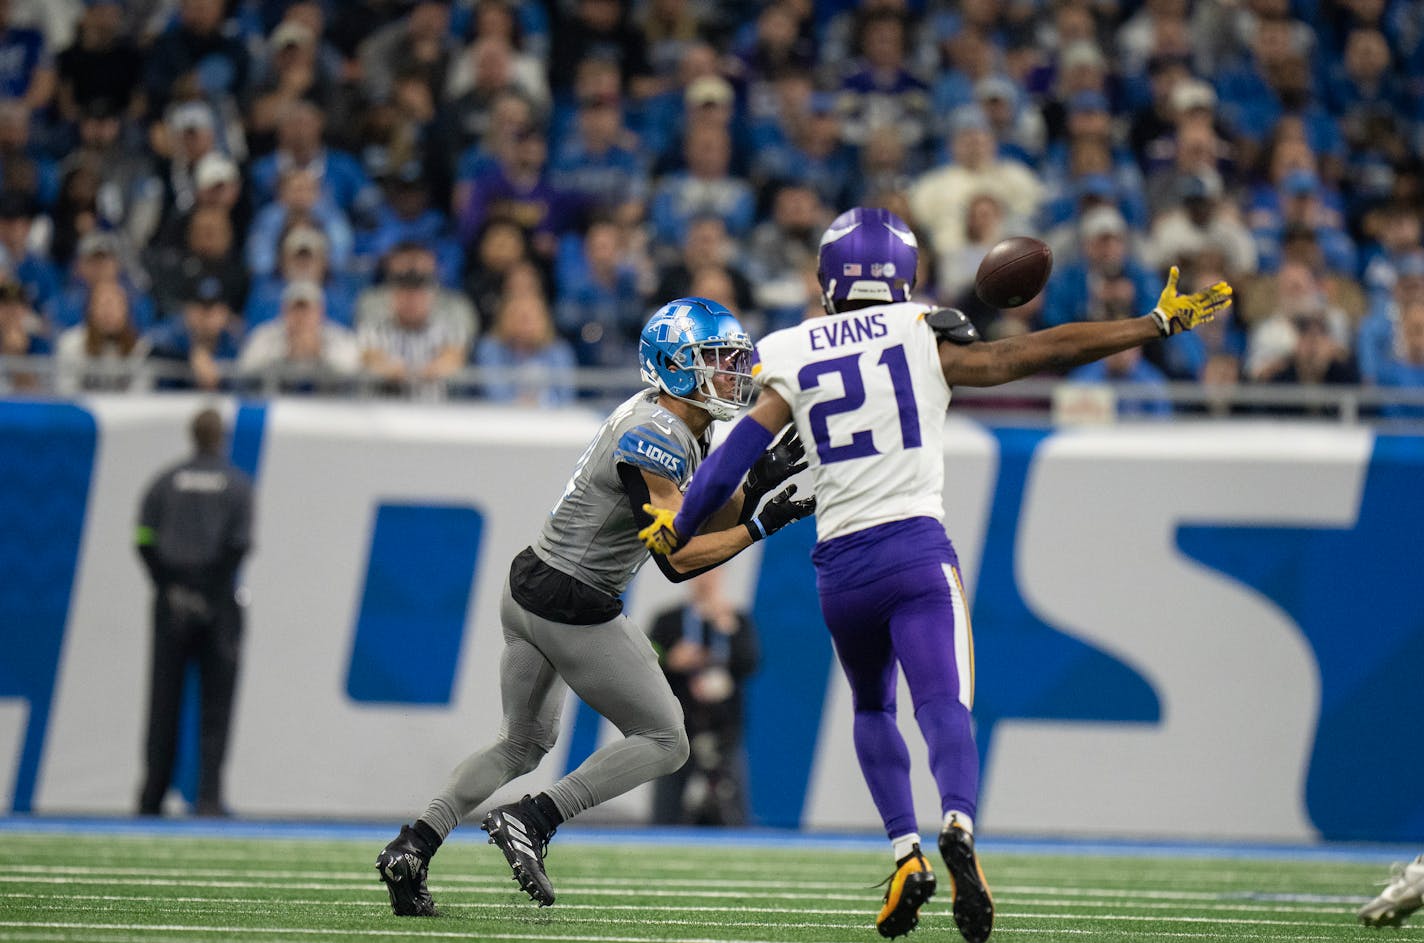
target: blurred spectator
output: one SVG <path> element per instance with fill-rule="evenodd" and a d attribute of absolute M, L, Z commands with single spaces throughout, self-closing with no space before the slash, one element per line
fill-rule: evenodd
<path fill-rule="evenodd" d="M 582 240 L 571 237 L 570 251 L 562 253 L 556 279 L 556 322 L 560 333 L 571 343 L 581 366 L 629 366 L 637 363 L 639 338 L 646 316 L 639 289 L 638 271 L 624 259 L 626 239 L 622 227 L 613 220 L 598 220 L 591 225 Z"/>
<path fill-rule="evenodd" d="M 1180 115 L 1177 89 L 1189 84 L 1199 85 L 1204 91 L 1202 98 L 1209 96 L 1210 108 L 1214 108 L 1215 94 L 1210 85 L 1192 78 L 1190 57 L 1185 56 L 1162 55 L 1152 57 L 1147 64 L 1147 99 L 1131 114 L 1128 142 L 1140 166 L 1146 167 L 1157 158 L 1152 151 L 1153 142 L 1172 137 Z"/>
<path fill-rule="evenodd" d="M 1399 324 L 1404 309 L 1424 300 L 1424 249 L 1404 255 L 1395 266 L 1395 282 L 1390 298 L 1372 304 L 1370 310 L 1359 326 L 1357 338 L 1358 365 L 1365 382 L 1377 382 L 1396 349 Z"/>
<path fill-rule="evenodd" d="M 1350 360 L 1350 372 L 1355 373 L 1353 357 L 1349 355 L 1352 338 L 1352 327 L 1348 314 L 1331 304 L 1325 294 L 1317 272 L 1298 262 L 1289 262 L 1282 265 L 1275 279 L 1275 305 L 1267 318 L 1250 325 L 1245 370 L 1246 377 L 1252 380 L 1269 380 L 1282 375 L 1300 378 L 1300 382 L 1320 382 L 1317 374 L 1329 360 L 1320 360 L 1328 345 L 1332 359 L 1337 352 Z M 1309 363 L 1302 363 L 1300 373 L 1285 373 L 1286 368 L 1298 351 L 1302 334 L 1314 329 L 1316 322 L 1325 325 L 1328 336 L 1318 343 L 1308 340 L 1303 350 Z"/>
<path fill-rule="evenodd" d="M 1160 287 L 1155 276 L 1148 272 L 1129 251 L 1127 224 L 1118 210 L 1108 207 L 1098 207 L 1085 215 L 1080 224 L 1080 251 L 1059 263 L 1047 287 L 1044 317 L 1046 326 L 1093 318 L 1106 302 L 1105 291 L 1116 279 L 1125 278 L 1132 288 L 1132 299 L 1123 305 L 1136 314 L 1151 310 Z"/>
<path fill-rule="evenodd" d="M 458 218 L 458 231 L 462 244 L 467 245 L 488 219 L 501 218 L 511 220 L 525 232 L 536 255 L 545 260 L 552 258 L 559 235 L 572 227 L 575 221 L 570 199 L 547 173 L 548 144 L 545 135 L 535 127 L 520 128 L 512 141 L 502 142 L 497 165 L 489 172 L 471 181 L 468 200 L 461 209 Z"/>
<path fill-rule="evenodd" d="M 1361 279 L 1372 300 L 1388 298 L 1394 286 L 1400 261 L 1424 248 L 1424 218 L 1415 208 L 1402 204 L 1384 206 L 1374 217 L 1377 228 L 1377 239 L 1362 250 Z"/>
<path fill-rule="evenodd" d="M 456 126 L 455 131 L 460 142 L 469 141 L 460 152 L 455 164 L 455 181 L 451 199 L 451 210 L 456 216 L 468 204 L 474 181 L 485 179 L 498 172 L 500 156 L 511 154 L 517 139 L 536 125 L 534 109 L 526 97 L 514 91 L 505 91 L 494 98 L 487 115 L 467 114 L 465 120 L 481 116 L 484 121 L 472 127 Z"/>
<path fill-rule="evenodd" d="M 433 257 L 427 256 L 423 267 L 412 261 L 409 269 L 390 272 L 389 284 L 378 289 L 378 301 L 363 306 L 357 332 L 365 367 L 390 389 L 424 398 L 441 398 L 446 392 L 445 381 L 464 367 L 473 339 L 473 313 L 449 307 L 436 308 L 437 291 Z"/>
<path fill-rule="evenodd" d="M 1382 387 L 1424 389 L 1424 300 L 1417 300 L 1404 305 L 1399 314 L 1398 335 L 1392 357 L 1381 365 L 1377 379 L 1378 384 Z M 1383 414 L 1394 417 L 1424 418 L 1424 406 L 1387 405 Z"/>
<path fill-rule="evenodd" d="M 1260 379 L 1279 384 L 1340 385 L 1356 385 L 1360 378 L 1349 350 L 1333 337 L 1330 326 L 1323 314 L 1308 313 L 1295 316 L 1291 322 L 1295 341 L 1285 360 L 1267 368 L 1260 374 Z M 1337 415 L 1338 407 L 1332 405 L 1275 407 L 1271 411 L 1280 414 L 1305 415 Z"/>
<path fill-rule="evenodd" d="M 362 282 L 356 275 L 332 270 L 328 260 L 328 243 L 321 231 L 305 223 L 300 223 L 289 228 L 282 239 L 278 270 L 271 274 L 255 278 L 248 293 L 243 315 L 248 329 L 271 320 L 279 315 L 282 293 L 288 283 L 296 281 L 312 281 L 323 287 L 325 316 L 348 327 L 355 323 L 355 309 Z"/>
<path fill-rule="evenodd" d="M 690 581 L 687 602 L 656 615 L 649 633 L 672 690 L 682 706 L 691 748 L 690 759 L 680 770 L 655 782 L 652 819 L 655 824 L 742 825 L 748 824 L 749 791 L 744 742 L 744 691 L 748 678 L 757 671 L 761 653 L 756 627 L 747 614 L 736 609 L 724 595 L 722 572 L 713 569 Z"/>
<path fill-rule="evenodd" d="M 692 285 L 698 270 L 707 267 L 725 269 L 732 281 L 736 304 L 726 305 L 739 316 L 753 306 L 753 292 L 749 281 L 741 271 L 738 247 L 720 217 L 703 216 L 694 219 L 687 228 L 679 256 L 661 266 L 654 297 L 670 299 L 692 295 Z"/>
<path fill-rule="evenodd" d="M 773 198 L 771 219 L 756 226 L 748 240 L 747 272 L 756 305 L 767 317 L 769 330 L 796 323 L 805 307 L 816 295 L 807 295 L 804 272 L 808 266 L 815 267 L 820 236 L 830 217 L 814 190 L 806 184 L 786 183 L 777 189 Z"/>
<path fill-rule="evenodd" d="M 561 181 L 563 187 L 593 213 L 614 213 L 624 224 L 633 224 L 642 219 L 648 188 L 644 160 L 638 153 L 636 140 L 623 125 L 620 104 L 616 98 L 606 96 L 582 100 L 579 104 L 573 128 L 556 151 L 551 164 L 551 173 Z"/>
<path fill-rule="evenodd" d="M 333 389 L 332 383 L 355 376 L 361 368 L 361 354 L 354 331 L 325 317 L 323 290 L 315 281 L 291 281 L 283 289 L 280 317 L 254 328 L 242 344 L 237 363 L 237 370 L 246 377 L 263 380 L 263 392 L 306 392 Z"/>
<path fill-rule="evenodd" d="M 56 76 L 43 33 L 37 30 L 11 25 L 11 5 L 8 1 L 0 4 L 0 98 L 21 99 L 27 110 L 46 108 L 55 94 Z"/>
<path fill-rule="evenodd" d="M 240 247 L 251 221 L 251 207 L 242 184 L 241 174 L 236 163 L 224 154 L 215 151 L 206 154 L 197 161 L 192 174 L 193 200 L 187 211 L 169 213 L 151 242 L 151 249 L 159 252 L 179 248 L 186 238 L 188 217 L 201 208 L 216 208 L 225 214 L 233 228 L 235 240 Z"/>
<path fill-rule="evenodd" d="M 1011 229 L 1025 229 L 1037 211 L 1043 195 L 1043 185 L 1030 169 L 1017 161 L 997 157 L 995 140 L 984 113 L 976 106 L 969 106 L 955 115 L 951 143 L 952 163 L 930 170 L 915 181 L 909 195 L 915 225 L 930 232 L 935 251 L 942 256 L 954 252 L 964 243 L 967 204 L 972 196 L 981 192 L 993 194 L 1008 209 Z"/>
<path fill-rule="evenodd" d="M 541 295 L 530 291 L 507 296 L 498 309 L 490 332 L 479 341 L 474 353 L 474 365 L 495 372 L 483 385 L 484 396 L 492 401 L 542 407 L 556 407 L 572 403 L 576 396 L 571 374 L 575 366 L 574 352 L 568 343 L 557 335 L 547 305 Z"/>
<path fill-rule="evenodd" d="M 1066 133 L 1069 105 L 1076 95 L 1086 92 L 1095 92 L 1111 99 L 1108 64 L 1100 48 L 1091 36 L 1059 41 L 1053 77 L 1043 104 L 1043 114 L 1049 141 L 1055 141 Z M 1059 8 L 1061 15 L 1079 17 L 1087 10 L 1086 5 L 1066 3 Z M 1088 15 L 1084 29 L 1093 30 L 1092 17 Z"/>
<path fill-rule="evenodd" d="M 130 114 L 136 91 L 140 90 L 144 67 L 141 55 L 133 41 L 123 30 L 124 7 L 120 0 L 101 0 L 87 3 L 78 21 L 75 42 L 57 56 L 58 95 L 57 100 L 59 115 L 68 121 L 76 121 L 98 101 L 117 115 Z"/>
<path fill-rule="evenodd" d="M 1151 267 L 1164 270 L 1174 264 L 1185 264 L 1202 251 L 1214 248 L 1228 261 L 1226 276 L 1229 281 L 1254 274 L 1257 263 L 1255 244 L 1252 235 L 1239 218 L 1236 208 L 1225 200 L 1220 176 L 1213 173 L 1185 178 L 1182 182 L 1179 206 L 1161 213 L 1153 222 L 1148 244 L 1143 254 L 1144 261 Z"/>
<path fill-rule="evenodd" d="M 88 298 L 83 322 L 60 333 L 55 343 L 55 390 L 63 396 L 80 392 L 113 391 L 141 389 L 147 384 L 139 368 L 148 354 L 148 343 L 143 339 L 130 313 L 128 299 L 121 286 L 113 281 L 95 285 Z"/>
<path fill-rule="evenodd" d="M 683 149 L 688 170 L 664 176 L 654 191 L 649 215 L 653 239 L 664 246 L 681 244 L 692 219 L 703 216 L 715 216 L 722 221 L 731 235 L 738 238 L 749 232 L 755 216 L 755 196 L 747 181 L 730 175 L 731 139 L 726 131 L 705 125 L 689 129 Z"/>
<path fill-rule="evenodd" d="M 160 389 L 193 389 L 209 391 L 229 388 L 227 375 L 239 350 L 233 312 L 226 302 L 215 280 L 203 279 L 194 284 L 183 306 L 181 319 L 163 322 L 146 335 L 149 346 L 148 359 L 154 369 L 155 386 Z"/>
<path fill-rule="evenodd" d="M 942 44 L 945 51 L 945 63 L 937 71 L 932 83 L 931 96 L 932 114 L 939 116 L 939 124 L 934 130 L 937 138 L 949 137 L 948 119 L 962 108 L 977 103 L 980 84 L 994 77 L 999 70 L 998 51 L 992 38 L 975 29 L 962 29 L 952 32 Z"/>
<path fill-rule="evenodd" d="M 298 17 L 289 12 L 272 31 L 267 42 L 267 58 L 260 63 L 263 73 L 256 85 L 247 115 L 246 128 L 253 153 L 263 153 L 272 147 L 285 114 L 294 106 L 303 102 L 323 112 L 333 109 L 338 100 L 339 62 L 332 62 L 325 54 L 332 51 L 322 47 L 320 34 L 308 24 L 313 17 L 319 23 L 323 18 L 319 3 L 295 4 L 311 11 Z"/>
<path fill-rule="evenodd" d="M 550 108 L 550 96 L 544 64 L 534 56 L 520 50 L 518 45 L 519 33 L 514 11 L 503 3 L 487 2 L 482 4 L 480 13 L 484 29 L 477 33 L 462 55 L 454 60 L 443 91 L 443 99 L 459 112 L 470 106 L 483 109 L 501 90 L 512 89 L 524 96 L 542 113 Z"/>
<path fill-rule="evenodd" d="M 991 75 L 976 82 L 973 87 L 974 100 L 982 109 L 998 144 L 999 157 L 1017 160 L 1031 167 L 1037 167 L 1044 153 L 1046 131 L 1040 111 L 1023 101 L 1016 83 L 1003 75 Z"/>
<path fill-rule="evenodd" d="M 165 122 L 154 132 L 160 139 L 159 149 L 165 158 L 160 165 L 160 176 L 165 186 L 164 206 L 168 213 L 180 215 L 190 210 L 196 201 L 195 169 L 205 155 L 224 153 L 219 144 L 216 120 L 212 109 L 206 103 L 191 101 L 179 104 L 170 109 Z"/>
<path fill-rule="evenodd" d="M 493 313 L 498 307 L 504 292 L 507 275 L 516 265 L 529 262 L 531 256 L 525 232 L 513 222 L 502 219 L 491 219 L 477 237 L 465 280 L 464 290 L 473 302 L 481 320 L 481 328 L 486 329 L 492 326 Z"/>
<path fill-rule="evenodd" d="M 925 142 L 930 130 L 930 98 L 928 86 L 907 68 L 907 44 L 906 21 L 900 12 L 877 9 L 861 18 L 857 25 L 857 44 L 859 55 L 849 73 L 841 80 L 839 94 L 843 136 L 851 144 L 863 144 L 872 133 L 898 133 L 907 147 L 916 148 Z"/>
<path fill-rule="evenodd" d="M 358 53 L 362 88 L 368 100 L 379 102 L 388 100 L 392 96 L 397 75 L 418 75 L 435 96 L 445 85 L 447 71 L 454 56 L 456 41 L 449 31 L 450 5 L 440 0 L 417 0 L 406 15 L 374 32 L 361 42 Z"/>
<path fill-rule="evenodd" d="M 113 234 L 95 231 L 87 234 L 80 240 L 70 278 L 58 294 L 52 298 L 46 313 L 56 329 L 68 328 L 82 322 L 92 287 L 109 282 L 118 282 L 128 297 L 130 311 L 140 330 L 146 329 L 154 320 L 153 301 L 138 287 L 137 280 L 125 265 L 119 241 Z"/>
<path fill-rule="evenodd" d="M 24 286 L 13 280 L 0 281 L 0 358 L 23 357 L 37 357 L 51 353 L 51 345 L 44 332 L 44 324 L 32 307 Z M 41 389 L 44 384 L 43 375 L 20 365 L 0 367 L 0 393 L 31 392 Z"/>
<path fill-rule="evenodd" d="M 842 142 L 840 119 L 834 95 L 822 92 L 811 93 L 808 79 L 778 80 L 776 87 L 781 100 L 778 116 L 752 131 L 757 144 L 750 171 L 752 181 L 763 188 L 790 181 L 814 187 L 821 201 L 831 208 L 847 206 L 853 202 L 853 182 L 857 172 L 855 151 Z M 904 155 L 903 143 L 895 136 L 896 153 Z M 876 135 L 867 148 L 889 136 Z M 805 90 L 805 99 L 793 97 Z"/>
<path fill-rule="evenodd" d="M 187 230 L 185 242 L 181 249 L 158 251 L 149 256 L 154 288 L 153 299 L 162 316 L 174 315 L 181 309 L 188 286 L 201 279 L 212 278 L 219 283 L 224 300 L 234 311 L 242 309 L 248 297 L 248 284 L 246 271 L 239 259 L 231 220 L 221 208 L 210 206 L 197 208 L 187 216 Z"/>
<path fill-rule="evenodd" d="M 422 243 L 436 254 L 438 279 L 444 287 L 453 287 L 458 284 L 464 255 L 454 236 L 450 221 L 444 213 L 431 206 L 429 190 L 421 166 L 409 161 L 380 180 L 384 199 L 374 213 L 371 228 L 356 235 L 356 251 L 365 260 L 383 259 L 395 246 L 405 243 Z"/>
<path fill-rule="evenodd" d="M 773 86 L 777 76 L 792 73 L 804 73 L 814 65 L 816 54 L 815 39 L 796 4 L 787 0 L 774 0 L 763 5 L 754 23 L 744 24 L 730 50 L 738 58 L 742 73 L 748 80 L 752 111 L 757 114 L 772 107 L 757 100 L 774 96 Z"/>
<path fill-rule="evenodd" d="M 972 289 L 979 265 L 992 247 L 1005 237 L 1005 214 L 1002 202 L 992 193 L 979 193 L 970 198 L 966 210 L 965 239 L 959 247 L 951 252 L 938 254 L 938 294 L 945 299 L 954 299 Z"/>
<path fill-rule="evenodd" d="M 852 202 L 859 205 L 874 204 L 881 194 L 908 192 L 914 184 L 914 171 L 920 164 L 908 150 L 900 136 L 895 134 L 876 134 L 859 151 L 858 179 L 852 181 L 859 186 L 853 188 Z"/>
<path fill-rule="evenodd" d="M 21 99 L 0 99 L 0 190 L 30 194 L 41 206 L 49 207 L 55 202 L 60 185 L 60 175 L 56 162 L 39 148 L 32 139 L 32 112 Z"/>
<path fill-rule="evenodd" d="M 641 11 L 636 27 L 641 34 L 647 53 L 650 72 L 654 79 L 672 79 L 677 70 L 683 54 L 687 46 L 703 38 L 704 32 L 700 19 L 700 5 L 686 0 L 648 0 Z"/>
<path fill-rule="evenodd" d="M 22 285 L 36 308 L 44 307 L 60 290 L 61 276 L 59 268 L 36 247 L 34 222 L 37 212 L 33 199 L 22 192 L 2 191 L 0 195 L 0 270 Z"/>
<path fill-rule="evenodd" d="M 1189 178 L 1215 174 L 1226 177 L 1228 145 L 1218 134 L 1213 122 L 1210 103 L 1214 101 L 1214 95 L 1205 83 L 1187 80 L 1178 85 L 1173 97 L 1179 118 L 1169 135 L 1149 143 L 1150 170 L 1146 185 L 1146 193 L 1150 214 L 1154 216 L 1175 205 L 1184 184 Z"/>
<path fill-rule="evenodd" d="M 236 36 L 227 35 L 223 29 L 225 15 L 223 0 L 179 0 L 177 21 L 153 41 L 144 56 L 145 70 L 144 85 L 151 113 L 161 113 L 172 100 L 202 98 L 219 107 L 233 104 L 247 92 L 250 60 L 246 47 Z"/>
<path fill-rule="evenodd" d="M 549 59 L 549 76 L 551 88 L 556 98 L 572 89 L 577 64 L 592 55 L 618 63 L 624 84 L 636 97 L 642 97 L 657 89 L 652 80 L 645 37 L 634 27 L 622 0 L 575 0 L 570 7 L 556 4 L 550 33 L 552 40 Z"/>
<path fill-rule="evenodd" d="M 382 261 L 382 282 L 363 291 L 356 302 L 356 327 L 363 328 L 392 319 L 398 293 L 410 293 L 407 302 L 414 303 L 428 297 L 432 320 L 448 323 L 453 331 L 464 334 L 472 339 L 481 332 L 478 310 L 463 293 L 444 287 L 438 279 L 438 256 L 429 245 L 416 241 L 406 241 L 393 245 Z"/>
<path fill-rule="evenodd" d="M 61 174 L 79 163 L 97 168 L 100 179 L 100 188 L 96 198 L 96 207 L 105 227 L 123 231 L 131 245 L 138 247 L 146 246 L 157 229 L 162 218 L 163 185 L 157 175 L 154 163 L 147 154 L 133 147 L 126 137 L 126 119 L 115 103 L 103 98 L 94 98 L 84 104 L 77 120 L 79 147 L 68 155 L 61 165 Z"/>
<path fill-rule="evenodd" d="M 348 217 L 321 189 L 317 176 L 311 170 L 294 168 L 284 172 L 280 181 L 277 200 L 261 208 L 254 217 L 248 235 L 245 254 L 249 271 L 255 276 L 269 275 L 277 268 L 278 255 L 283 235 L 300 222 L 319 228 L 326 240 L 327 263 L 333 270 L 344 271 L 350 266 L 354 248 L 354 234 Z"/>
<path fill-rule="evenodd" d="M 348 215 L 369 211 L 379 198 L 359 161 L 347 153 L 327 147 L 323 144 L 324 118 L 318 107 L 308 101 L 299 99 L 285 105 L 276 118 L 276 151 L 251 164 L 250 183 L 254 205 L 262 207 L 280 198 L 278 189 L 287 176 L 296 171 L 306 171 L 319 185 L 321 198 Z"/>
<path fill-rule="evenodd" d="M 1141 347 L 1134 347 L 1071 370 L 1066 378 L 1070 383 L 1127 384 L 1165 388 L 1160 391 L 1141 394 L 1118 394 L 1116 398 L 1116 413 L 1119 418 L 1165 418 L 1172 414 L 1172 405 L 1165 392 L 1166 376 L 1145 358 Z"/>
<path fill-rule="evenodd" d="M 1332 201 L 1323 200 L 1324 184 L 1313 171 L 1297 168 L 1284 174 L 1275 197 L 1275 213 L 1271 208 L 1269 198 L 1258 205 L 1252 216 L 1254 224 L 1252 229 L 1264 268 L 1270 270 L 1280 264 L 1282 236 L 1289 227 L 1296 225 L 1313 230 L 1323 252 L 1326 265 L 1331 270 L 1352 275 L 1357 271 L 1355 246 L 1349 235 L 1343 230 L 1340 215 L 1331 205 Z"/>

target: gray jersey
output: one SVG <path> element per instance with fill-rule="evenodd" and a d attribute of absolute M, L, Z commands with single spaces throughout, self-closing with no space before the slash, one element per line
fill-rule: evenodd
<path fill-rule="evenodd" d="M 533 545 L 535 553 L 549 566 L 614 596 L 620 595 L 649 555 L 638 538 L 635 518 L 616 466 L 626 464 L 670 479 L 683 490 L 710 446 L 710 431 L 699 440 L 677 415 L 657 404 L 658 390 L 649 388 L 626 400 L 610 415 L 579 460 L 561 497 L 554 507 Z"/>

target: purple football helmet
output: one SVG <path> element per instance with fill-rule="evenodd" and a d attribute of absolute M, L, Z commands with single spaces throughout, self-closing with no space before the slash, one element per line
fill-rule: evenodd
<path fill-rule="evenodd" d="M 917 238 L 903 220 L 883 208 L 857 207 L 842 214 L 833 221 L 824 234 L 819 247 L 818 278 L 826 311 L 836 313 L 839 305 L 853 301 L 887 303 L 908 301 L 915 284 L 918 260 Z"/>

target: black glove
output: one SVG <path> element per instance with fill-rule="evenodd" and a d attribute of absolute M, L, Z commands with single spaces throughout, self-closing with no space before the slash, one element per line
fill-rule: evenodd
<path fill-rule="evenodd" d="M 792 423 L 771 447 L 767 449 L 748 472 L 744 489 L 744 502 L 745 516 L 749 517 L 764 497 L 785 480 L 807 468 L 807 463 L 803 460 L 805 449 Z"/>
<path fill-rule="evenodd" d="M 797 489 L 797 485 L 791 485 L 771 499 L 756 516 L 745 524 L 751 534 L 754 541 L 763 539 L 790 524 L 814 513 L 816 504 L 814 496 L 800 500 L 791 500 Z"/>

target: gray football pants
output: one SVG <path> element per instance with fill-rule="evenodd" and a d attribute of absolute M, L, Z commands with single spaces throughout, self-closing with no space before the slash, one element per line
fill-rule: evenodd
<path fill-rule="evenodd" d="M 565 692 L 569 688 L 623 733 L 623 739 L 606 744 L 546 791 L 565 819 L 648 781 L 678 770 L 687 759 L 689 748 L 681 709 L 660 668 L 650 641 L 625 614 L 598 625 L 569 625 L 540 618 L 513 601 L 507 582 L 500 603 L 505 646 L 500 667 L 503 719 L 496 741 L 463 760 L 421 818 L 443 838 L 466 816 L 509 781 L 533 770 L 556 742 Z"/>

